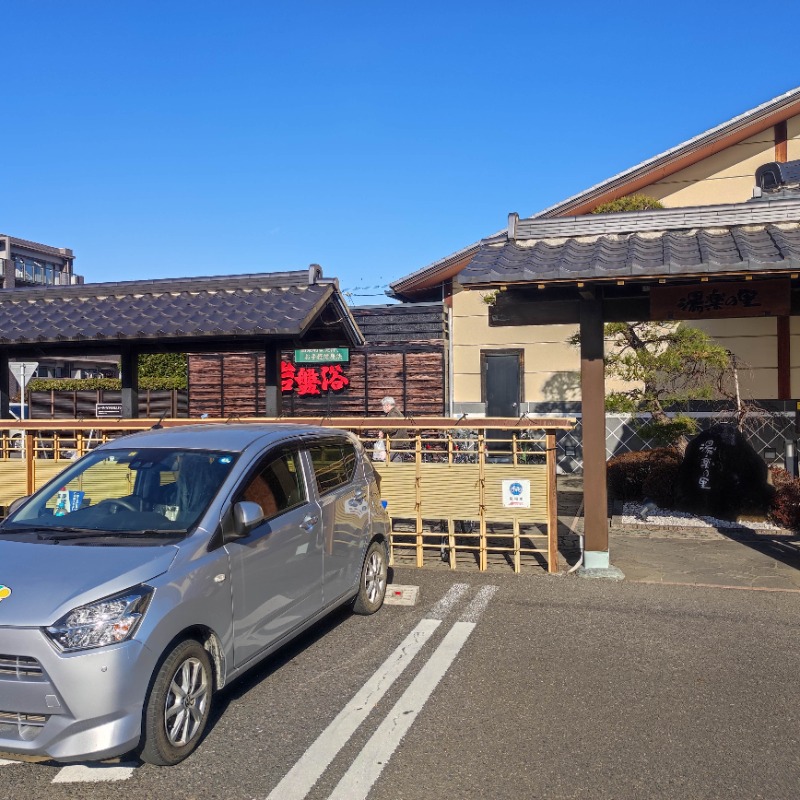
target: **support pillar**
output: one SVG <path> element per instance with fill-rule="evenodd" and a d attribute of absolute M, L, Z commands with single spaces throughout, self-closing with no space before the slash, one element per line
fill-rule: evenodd
<path fill-rule="evenodd" d="M 778 400 L 791 400 L 791 349 L 790 316 L 778 316 L 777 321 L 777 356 L 778 378 Z"/>
<path fill-rule="evenodd" d="M 278 417 L 282 415 L 282 398 L 280 372 L 281 353 L 278 345 L 267 344 L 265 348 L 265 389 L 266 417 Z"/>
<path fill-rule="evenodd" d="M 10 374 L 8 353 L 4 350 L 0 350 L 0 419 L 8 419 L 11 417 L 10 412 Z"/>
<path fill-rule="evenodd" d="M 138 418 L 139 397 L 138 388 L 138 351 L 125 350 L 121 353 L 122 417 L 126 419 L 133 419 Z"/>
<path fill-rule="evenodd" d="M 581 394 L 584 479 L 584 569 L 609 569 L 609 537 L 607 507 L 605 397 L 604 368 L 604 332 L 602 306 L 601 300 L 595 296 L 582 298 L 580 302 L 581 376 Z"/>

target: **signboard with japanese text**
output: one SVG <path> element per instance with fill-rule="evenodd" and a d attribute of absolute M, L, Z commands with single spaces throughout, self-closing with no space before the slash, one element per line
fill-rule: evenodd
<path fill-rule="evenodd" d="M 714 282 L 686 285 L 660 285 L 652 287 L 650 293 L 650 311 L 652 320 L 684 320 L 765 316 L 782 316 L 790 314 L 790 278 L 779 279 L 729 282 Z"/>
<path fill-rule="evenodd" d="M 349 348 L 343 347 L 300 349 L 294 351 L 294 361 L 296 364 L 301 363 L 306 363 L 327 364 L 349 362 Z"/>
<path fill-rule="evenodd" d="M 113 417 L 122 417 L 122 403 L 96 403 L 95 408 L 95 415 L 98 418 Z"/>
<path fill-rule="evenodd" d="M 504 479 L 502 482 L 502 488 L 503 506 L 507 508 L 530 508 L 530 480 L 512 479 Z"/>
<path fill-rule="evenodd" d="M 326 394 L 331 391 L 338 392 L 346 388 L 350 382 L 341 364 L 326 364 L 310 367 L 296 365 L 288 361 L 281 361 L 281 386 L 282 392 L 295 393 L 299 396 Z"/>

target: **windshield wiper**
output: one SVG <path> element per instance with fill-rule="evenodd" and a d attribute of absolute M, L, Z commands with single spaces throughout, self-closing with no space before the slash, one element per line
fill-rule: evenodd
<path fill-rule="evenodd" d="M 42 540 L 56 540 L 80 537 L 84 537 L 88 535 L 105 534 L 105 531 L 95 529 L 63 526 L 40 526 L 40 527 L 29 529 L 38 531 L 38 538 Z M 57 534 L 51 537 L 51 533 Z"/>
<path fill-rule="evenodd" d="M 150 529 L 146 530 L 120 531 L 60 527 L 43 529 L 38 527 L 38 538 L 42 540 L 55 541 L 61 541 L 91 537 L 133 538 L 151 535 L 183 535 L 184 531 Z M 52 530 L 55 535 L 49 535 Z"/>

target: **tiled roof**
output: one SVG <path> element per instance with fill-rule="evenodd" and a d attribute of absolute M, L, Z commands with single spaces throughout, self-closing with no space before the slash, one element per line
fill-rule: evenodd
<path fill-rule="evenodd" d="M 800 202 L 791 200 L 766 204 L 755 203 L 646 213 L 647 225 L 640 225 L 643 216 L 635 214 L 594 216 L 545 220 L 525 226 L 526 238 L 485 244 L 460 275 L 460 283 L 467 285 L 492 285 L 508 283 L 598 279 L 771 272 L 800 270 Z M 777 214 L 782 221 L 766 221 Z M 780 205 L 792 213 L 781 213 Z M 719 224 L 718 219 L 727 219 L 727 224 Z M 659 213 L 664 215 L 659 225 Z"/>
<path fill-rule="evenodd" d="M 220 277 L 89 284 L 59 288 L 0 291 L 0 344 L 27 344 L 159 340 L 229 340 L 258 337 L 294 337 L 303 335 L 328 306 L 333 304 L 342 335 L 356 344 L 361 342 L 360 333 L 335 283 L 303 270 L 299 272 Z"/>

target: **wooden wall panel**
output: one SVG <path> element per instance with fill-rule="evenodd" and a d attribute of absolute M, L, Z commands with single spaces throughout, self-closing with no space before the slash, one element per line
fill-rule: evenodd
<path fill-rule="evenodd" d="M 299 395 L 296 391 L 283 393 L 284 414 L 288 416 L 376 416 L 381 414 L 380 400 L 387 395 L 393 396 L 399 408 L 409 415 L 434 416 L 445 413 L 444 379 L 445 375 L 443 342 L 428 345 L 403 348 L 364 348 L 351 351 L 351 360 L 343 369 L 350 382 L 346 389 L 321 396 Z M 260 416 L 265 414 L 263 385 L 264 377 L 264 356 L 256 353 L 189 355 L 189 416 Z M 291 354 L 286 352 L 283 360 L 290 360 Z"/>

